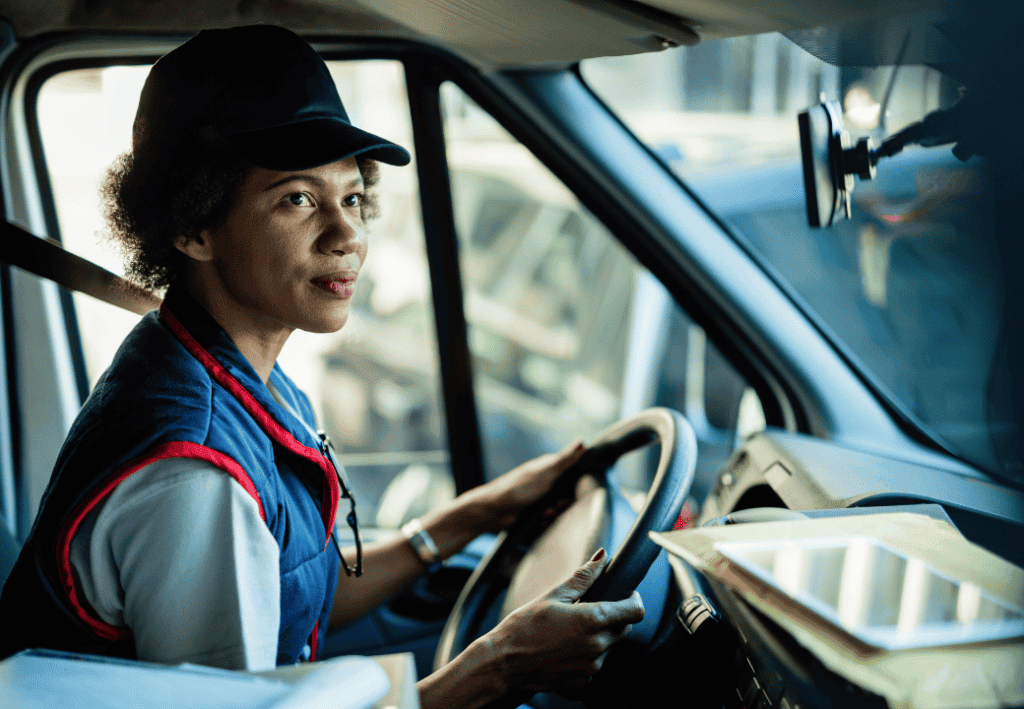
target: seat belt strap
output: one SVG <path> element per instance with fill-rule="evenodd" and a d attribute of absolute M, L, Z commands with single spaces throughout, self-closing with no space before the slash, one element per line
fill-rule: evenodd
<path fill-rule="evenodd" d="M 54 282 L 68 290 L 80 292 L 120 308 L 142 315 L 159 307 L 161 302 L 160 298 L 123 278 L 79 256 L 65 250 L 55 241 L 38 237 L 11 223 L 0 220 L 0 260 L 40 277 Z"/>

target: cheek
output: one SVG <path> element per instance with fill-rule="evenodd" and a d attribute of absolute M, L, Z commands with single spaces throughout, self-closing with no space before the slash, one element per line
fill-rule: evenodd
<path fill-rule="evenodd" d="M 360 256 L 362 262 L 364 263 L 369 249 L 370 235 L 365 225 L 359 227 L 359 244 L 357 248 L 357 252 Z"/>
<path fill-rule="evenodd" d="M 250 231 L 246 240 L 238 245 L 236 257 L 249 270 L 251 278 L 268 279 L 283 277 L 296 270 L 300 261 L 301 243 L 289 233 L 269 228 L 254 229 Z"/>

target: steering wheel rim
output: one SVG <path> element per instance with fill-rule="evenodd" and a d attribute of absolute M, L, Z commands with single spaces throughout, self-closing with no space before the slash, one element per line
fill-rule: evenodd
<path fill-rule="evenodd" d="M 439 669 L 456 657 L 478 636 L 487 612 L 514 573 L 509 567 L 512 559 L 516 566 L 543 529 L 543 512 L 555 501 L 567 497 L 581 476 L 596 473 L 602 476 L 622 455 L 659 440 L 661 449 L 656 473 L 646 500 L 636 519 L 601 575 L 582 598 L 581 602 L 623 599 L 629 597 L 642 580 L 661 550 L 648 536 L 649 531 L 666 531 L 674 524 L 694 478 L 697 454 L 696 439 L 692 428 L 681 414 L 668 408 L 655 407 L 615 423 L 597 437 L 571 472 L 566 472 L 547 495 L 522 513 L 510 528 L 499 535 L 495 545 L 467 581 L 443 629 L 434 662 L 434 670 Z M 496 582 L 506 584 L 495 589 Z"/>

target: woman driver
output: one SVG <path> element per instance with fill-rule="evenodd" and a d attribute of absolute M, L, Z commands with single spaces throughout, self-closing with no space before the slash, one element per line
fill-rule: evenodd
<path fill-rule="evenodd" d="M 2 655 L 27 647 L 49 647 L 174 663 L 188 661 L 241 669 L 262 669 L 315 656 L 328 628 L 352 621 L 398 592 L 432 561 L 451 555 L 479 534 L 505 527 L 580 456 L 582 445 L 536 459 L 427 516 L 403 537 L 366 546 L 363 576 L 351 576 L 329 540 L 339 505 L 338 474 L 320 447 L 309 402 L 274 362 L 294 329 L 325 333 L 342 329 L 368 248 L 363 221 L 372 207 L 377 160 L 404 166 L 410 157 L 404 149 L 350 125 L 326 66 L 304 41 L 281 27 L 257 26 L 202 32 L 157 62 L 146 81 L 134 127 L 132 149 L 113 168 L 106 188 L 113 231 L 129 255 L 131 275 L 151 289 L 169 288 L 162 309 L 143 318 L 127 339 L 81 411 L 61 451 L 35 524 L 0 600 L 3 615 L 30 621 L 6 624 Z M 616 603 L 574 604 L 605 563 L 602 550 L 559 588 L 516 611 L 445 667 L 419 682 L 423 706 L 476 706 L 518 687 L 543 690 L 579 686 L 595 672 L 607 647 L 644 614 L 638 596 Z"/>

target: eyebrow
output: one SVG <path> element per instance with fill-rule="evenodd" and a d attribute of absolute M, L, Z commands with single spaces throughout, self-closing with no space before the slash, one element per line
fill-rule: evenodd
<path fill-rule="evenodd" d="M 323 187 L 327 185 L 326 181 L 318 176 L 307 174 L 295 174 L 283 178 L 274 182 L 263 189 L 263 192 L 270 191 L 282 185 L 296 181 L 303 181 L 311 183 L 319 187 Z M 362 175 L 355 177 L 346 184 L 343 189 L 349 189 L 362 183 Z"/>

